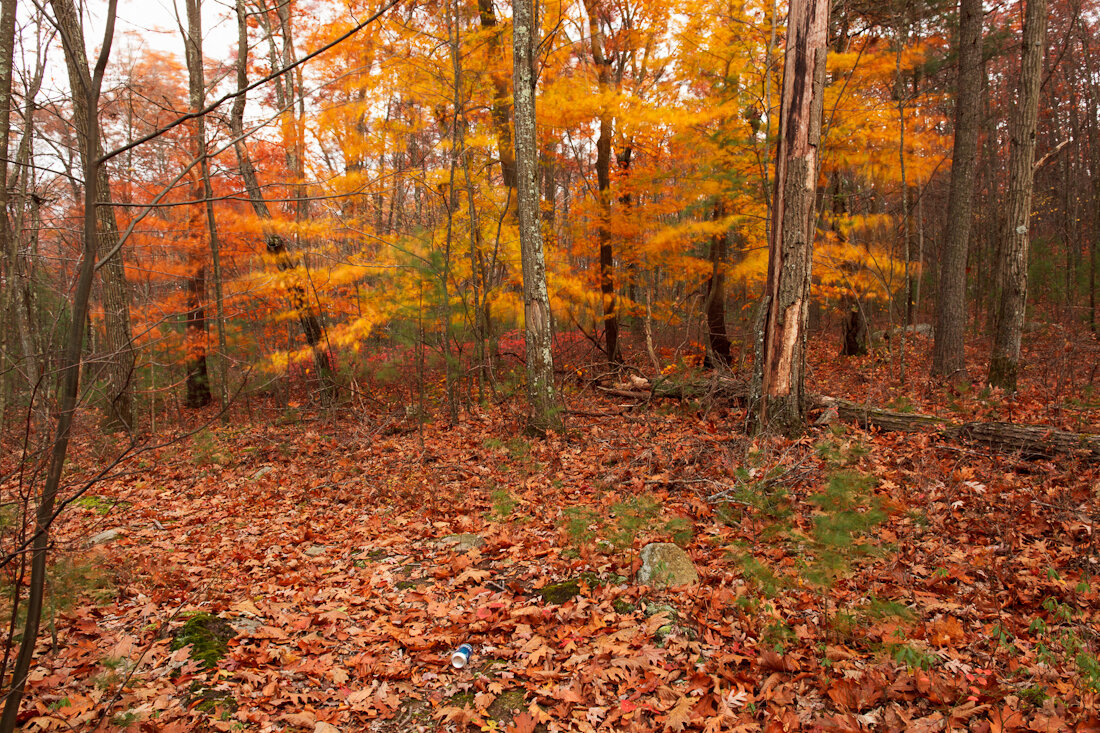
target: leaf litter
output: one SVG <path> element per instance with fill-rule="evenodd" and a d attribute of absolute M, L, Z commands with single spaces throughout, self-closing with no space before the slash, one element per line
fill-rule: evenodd
<path fill-rule="evenodd" d="M 674 408 L 570 425 L 566 437 L 517 440 L 516 417 L 500 409 L 476 412 L 454 427 L 428 423 L 422 432 L 379 437 L 353 422 L 217 429 L 218 448 L 233 459 L 206 464 L 176 445 L 144 458 L 146 466 L 96 486 L 102 500 L 72 507 L 57 528 L 58 546 L 68 554 L 87 553 L 114 576 L 114 597 L 86 598 L 57 617 L 55 642 L 42 638 L 21 719 L 26 729 L 407 731 L 424 730 L 592 731 L 641 730 L 902 730 L 1049 731 L 1098 726 L 1098 478 L 1096 466 L 1069 459 L 1030 461 L 989 451 L 961 450 L 932 434 L 902 435 L 826 426 L 797 441 L 746 438 L 738 432 L 744 414 L 720 407 L 701 415 Z M 691 534 L 680 539 L 701 572 L 698 586 L 661 591 L 632 584 L 644 543 L 670 540 L 673 520 Z M 213 614 L 233 630 L 224 655 L 208 666 L 189 645 L 172 649 L 178 631 L 196 614 Z M 841 471 L 866 477 L 868 489 L 825 501 L 830 478 Z M 577 592 L 551 604 L 537 593 L 546 585 L 572 580 Z M 123 530 L 113 541 L 87 550 L 84 539 L 109 526 Z M 462 642 L 475 648 L 468 667 L 452 669 L 449 654 Z M 477 535 L 484 544 L 456 542 L 456 535 Z"/>

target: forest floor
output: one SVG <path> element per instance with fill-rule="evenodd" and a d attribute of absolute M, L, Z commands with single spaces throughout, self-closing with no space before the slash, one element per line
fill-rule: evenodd
<path fill-rule="evenodd" d="M 56 528 L 55 603 L 29 679 L 22 720 L 26 730 L 274 730 L 335 731 L 498 730 L 804 730 L 1017 731 L 1100 730 L 1100 465 L 1071 456 L 1036 459 L 950 441 L 934 433 L 880 433 L 837 423 L 814 427 L 800 440 L 745 436 L 740 408 L 668 399 L 643 405 L 570 385 L 566 432 L 543 439 L 522 438 L 522 406 L 516 399 L 464 413 L 455 427 L 438 414 L 422 428 L 403 413 L 330 415 L 292 406 L 273 420 L 235 418 L 188 434 L 202 423 L 159 434 L 68 508 Z M 1069 342 L 1049 330 L 1033 352 L 1021 392 L 1011 399 L 973 387 L 943 387 L 927 382 L 927 364 L 910 352 L 910 386 L 898 387 L 899 363 L 881 355 L 843 361 L 822 350 L 811 359 L 810 390 L 885 407 L 1100 432 L 1100 395 L 1095 342 Z M 701 574 L 697 585 L 662 590 L 633 583 L 641 546 L 673 539 L 686 548 Z M 73 479 L 95 469 L 114 447 L 88 433 L 72 450 Z M 469 666 L 455 670 L 450 652 L 466 641 L 474 647 Z M 539 590 L 572 579 L 578 583 L 547 600 Z M 473 534 L 484 542 L 471 549 L 446 537 Z M 113 528 L 118 536 L 89 547 L 89 537 Z"/>

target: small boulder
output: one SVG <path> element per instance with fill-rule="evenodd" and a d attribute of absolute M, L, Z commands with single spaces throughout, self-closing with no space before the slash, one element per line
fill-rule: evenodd
<path fill-rule="evenodd" d="M 482 547 L 485 543 L 485 540 L 476 534 L 463 533 L 445 536 L 440 542 L 445 545 L 451 545 L 457 550 L 463 552 Z"/>
<path fill-rule="evenodd" d="M 256 481 L 275 470 L 273 466 L 268 465 L 260 468 L 252 475 L 251 480 Z"/>
<path fill-rule="evenodd" d="M 115 540 L 122 536 L 122 530 L 117 528 L 113 528 L 101 532 L 95 535 L 88 540 L 89 546 L 94 546 L 107 543 Z"/>
<path fill-rule="evenodd" d="M 687 553 L 680 547 L 672 543 L 653 543 L 644 547 L 641 552 L 642 565 L 638 572 L 638 583 L 659 588 L 693 584 L 699 582 L 699 574 Z"/>

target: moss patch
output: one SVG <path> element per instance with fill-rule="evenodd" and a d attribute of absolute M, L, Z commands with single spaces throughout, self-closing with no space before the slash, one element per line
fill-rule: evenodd
<path fill-rule="evenodd" d="M 488 713 L 493 719 L 505 726 L 511 722 L 516 714 L 523 712 L 526 708 L 524 692 L 520 690 L 509 690 L 497 697 L 489 706 Z"/>
<path fill-rule="evenodd" d="M 546 585 L 536 592 L 547 604 L 562 604 L 579 595 L 582 583 L 591 587 L 602 585 L 602 581 L 595 573 L 585 572 L 573 578 L 558 583 Z"/>
<path fill-rule="evenodd" d="M 216 667 L 218 661 L 228 653 L 228 641 L 235 636 L 235 632 L 227 622 L 209 613 L 201 613 L 193 616 L 174 634 L 170 649 L 174 651 L 192 644 L 191 658 L 202 662 L 208 670 Z"/>
<path fill-rule="evenodd" d="M 185 703 L 188 708 L 201 711 L 215 717 L 227 718 L 233 715 L 239 707 L 237 702 L 228 690 L 208 687 L 197 681 L 191 684 L 185 699 Z"/>

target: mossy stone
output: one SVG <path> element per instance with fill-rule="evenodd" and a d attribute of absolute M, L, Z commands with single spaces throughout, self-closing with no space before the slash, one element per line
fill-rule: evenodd
<path fill-rule="evenodd" d="M 207 669 L 213 669 L 219 660 L 225 656 L 228 651 L 228 641 L 235 636 L 235 632 L 228 622 L 209 613 L 200 613 L 190 617 L 187 621 L 174 635 L 169 649 L 174 651 L 192 644 L 191 658 L 202 662 Z"/>

